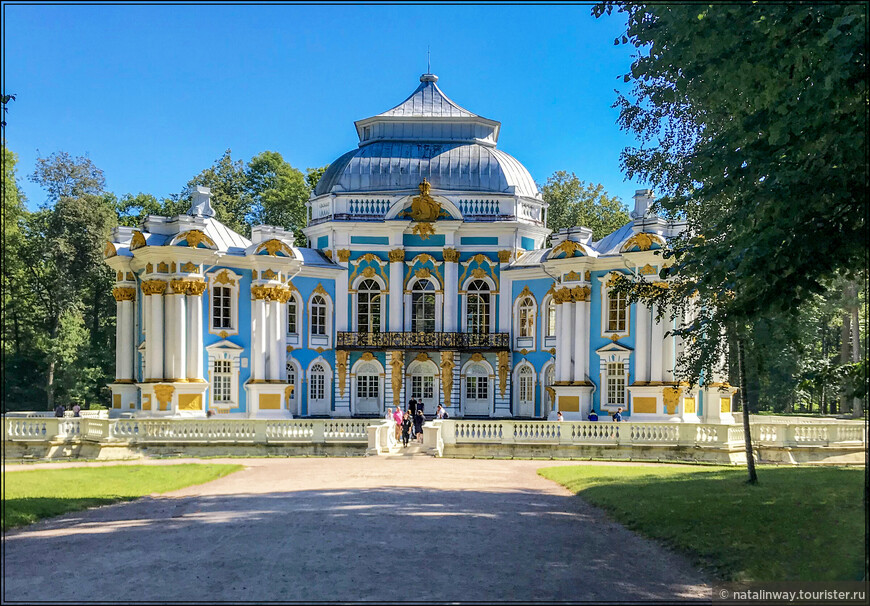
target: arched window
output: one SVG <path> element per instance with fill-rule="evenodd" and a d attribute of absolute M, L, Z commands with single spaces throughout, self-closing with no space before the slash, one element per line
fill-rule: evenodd
<path fill-rule="evenodd" d="M 311 300 L 310 309 L 310 313 L 311 335 L 316 336 L 323 336 L 327 334 L 327 304 L 323 296 L 319 295 L 315 295 Z"/>
<path fill-rule="evenodd" d="M 286 365 L 287 381 L 288 386 L 287 409 L 294 414 L 298 414 L 298 379 L 299 375 L 295 364 L 292 360 L 288 360 Z"/>
<path fill-rule="evenodd" d="M 520 368 L 518 375 L 518 379 L 519 399 L 524 402 L 534 402 L 534 374 L 532 370 L 528 365 L 525 365 Z"/>
<path fill-rule="evenodd" d="M 381 291 L 380 286 L 375 280 L 367 279 L 360 284 L 357 294 L 357 328 L 358 332 L 377 333 L 381 331 Z"/>
<path fill-rule="evenodd" d="M 421 332 L 434 333 L 436 329 L 435 314 L 435 287 L 431 280 L 425 279 L 418 279 L 413 285 L 411 292 L 411 328 L 412 332 Z"/>
<path fill-rule="evenodd" d="M 323 366 L 319 363 L 311 367 L 309 375 L 309 400 L 319 401 L 325 399 L 326 395 L 326 372 Z"/>
<path fill-rule="evenodd" d="M 535 307 L 534 300 L 530 297 L 524 297 L 519 304 L 519 337 L 535 337 L 534 329 Z"/>
<path fill-rule="evenodd" d="M 301 306 L 296 295 L 292 295 L 289 299 L 287 303 L 288 318 L 287 325 L 287 331 L 288 335 L 299 335 L 299 329 Z"/>
<path fill-rule="evenodd" d="M 491 296 L 489 284 L 482 280 L 474 280 L 469 285 L 467 291 L 467 332 L 474 334 L 484 334 L 490 332 L 490 302 Z"/>
<path fill-rule="evenodd" d="M 547 301 L 545 307 L 545 337 L 556 337 L 556 306 L 553 297 L 550 297 Z"/>

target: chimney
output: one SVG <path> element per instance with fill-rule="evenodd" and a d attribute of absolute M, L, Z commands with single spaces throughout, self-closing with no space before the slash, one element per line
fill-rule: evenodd
<path fill-rule="evenodd" d="M 631 218 L 636 219 L 640 219 L 648 214 L 650 205 L 654 202 L 653 193 L 651 189 L 641 189 L 636 191 L 634 198 L 635 204 L 634 211 L 630 213 Z"/>
<path fill-rule="evenodd" d="M 188 213 L 190 215 L 196 217 L 204 217 L 209 218 L 215 216 L 215 212 L 211 206 L 210 201 L 211 195 L 210 188 L 201 186 L 196 186 L 193 196 L 192 205 Z"/>

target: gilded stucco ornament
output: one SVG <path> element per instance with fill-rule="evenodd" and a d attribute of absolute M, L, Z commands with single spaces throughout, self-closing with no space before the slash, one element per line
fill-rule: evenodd
<path fill-rule="evenodd" d="M 181 271 L 189 273 L 197 273 L 199 270 L 199 266 L 196 264 L 191 262 L 187 262 L 181 265 Z"/>
<path fill-rule="evenodd" d="M 148 280 L 142 282 L 142 290 L 145 295 L 162 295 L 165 291 L 167 287 L 167 282 L 160 280 Z"/>
<path fill-rule="evenodd" d="M 277 256 L 277 252 L 283 252 L 285 255 L 293 257 L 292 252 L 288 246 L 278 239 L 270 239 L 260 244 L 255 251 L 258 254 L 264 250 L 271 256 Z"/>
<path fill-rule="evenodd" d="M 449 407 L 452 389 L 453 379 L 453 370 L 455 366 L 453 359 L 453 352 L 447 351 L 441 351 L 441 367 L 442 385 L 444 404 L 445 407 Z"/>
<path fill-rule="evenodd" d="M 349 249 L 339 249 L 337 252 L 339 262 L 347 262 L 350 260 L 351 252 Z"/>
<path fill-rule="evenodd" d="M 550 254 L 549 258 L 554 258 L 558 255 L 564 253 L 568 257 L 573 257 L 577 251 L 584 255 L 585 253 L 584 247 L 580 243 L 569 240 L 565 240 L 554 248 Z"/>
<path fill-rule="evenodd" d="M 136 250 L 147 245 L 144 235 L 139 231 L 134 231 L 129 248 L 131 251 Z"/>
<path fill-rule="evenodd" d="M 664 242 L 658 235 L 640 232 L 629 238 L 621 248 L 621 252 L 625 252 L 636 246 L 641 251 L 649 251 L 654 243 L 664 246 Z"/>
<path fill-rule="evenodd" d="M 177 238 L 178 241 L 185 240 L 188 247 L 197 248 L 201 243 L 211 248 L 217 248 L 216 244 L 211 238 L 201 231 L 194 229 L 181 234 Z"/>
<path fill-rule="evenodd" d="M 156 385 L 154 388 L 154 393 L 158 401 L 160 408 L 164 410 L 169 408 L 169 404 L 174 392 L 174 387 L 171 385 Z"/>
<path fill-rule="evenodd" d="M 403 377 L 402 377 L 404 361 L 403 360 L 403 352 L 399 351 L 394 351 L 391 356 L 391 360 L 390 364 L 392 368 L 391 380 L 393 393 L 393 398 L 394 402 L 399 402 Z"/>
<path fill-rule="evenodd" d="M 113 257 L 117 255 L 117 250 L 113 243 L 107 241 L 104 250 L 104 258 L 109 258 Z"/>
<path fill-rule="evenodd" d="M 443 248 L 443 257 L 445 262 L 457 263 L 459 262 L 460 254 L 456 249 L 450 248 Z"/>
<path fill-rule="evenodd" d="M 640 270 L 641 275 L 652 275 L 657 273 L 655 267 L 649 264 L 645 264 Z"/>
<path fill-rule="evenodd" d="M 509 370 L 510 358 L 510 352 L 506 351 L 498 351 L 498 368 L 500 385 L 499 385 L 501 397 L 504 398 L 505 396 L 507 384 L 507 378 Z"/>
<path fill-rule="evenodd" d="M 186 294 L 192 296 L 199 296 L 203 294 L 207 286 L 204 280 L 191 280 L 187 281 L 187 285 Z"/>
<path fill-rule="evenodd" d="M 136 292 L 135 288 L 129 287 L 117 287 L 112 290 L 112 293 L 116 301 L 134 301 Z"/>
<path fill-rule="evenodd" d="M 321 252 L 329 259 L 331 260 L 332 259 L 333 251 L 328 249 Z"/>
<path fill-rule="evenodd" d="M 233 286 L 237 283 L 229 274 L 228 271 L 224 269 L 215 276 L 213 280 L 215 284 L 227 284 Z"/>
<path fill-rule="evenodd" d="M 477 352 L 471 355 L 471 361 L 476 362 L 480 362 L 484 360 L 484 356 L 481 353 Z"/>
<path fill-rule="evenodd" d="M 512 251 L 508 250 L 502 250 L 497 252 L 498 258 L 500 263 L 507 263 L 511 261 Z"/>
<path fill-rule="evenodd" d="M 390 262 L 403 262 L 405 258 L 405 249 L 394 249 L 388 252 L 388 258 Z"/>
<path fill-rule="evenodd" d="M 682 389 L 670 387 L 663 390 L 663 402 L 668 414 L 675 414 L 680 397 L 682 393 Z"/>
<path fill-rule="evenodd" d="M 572 270 L 563 277 L 567 281 L 581 281 L 581 275 L 577 272 Z"/>
<path fill-rule="evenodd" d="M 412 234 L 418 235 L 422 240 L 425 240 L 435 233 L 435 227 L 430 223 L 417 223 L 412 226 Z"/>
<path fill-rule="evenodd" d="M 348 357 L 349 353 L 347 350 L 336 350 L 336 366 L 338 371 L 340 396 L 343 397 L 345 389 Z"/>
<path fill-rule="evenodd" d="M 418 235 L 424 240 L 436 232 L 432 223 L 437 220 L 441 213 L 441 205 L 429 195 L 431 186 L 426 178 L 419 184 L 420 195 L 413 198 L 411 204 L 411 218 L 416 223 L 412 228 L 412 233 Z"/>

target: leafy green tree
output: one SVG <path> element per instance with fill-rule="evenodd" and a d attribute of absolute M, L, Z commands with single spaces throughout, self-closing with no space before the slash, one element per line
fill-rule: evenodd
<path fill-rule="evenodd" d="M 637 136 L 642 145 L 624 150 L 621 161 L 628 177 L 651 183 L 662 196 L 656 207 L 670 218 L 685 220 L 688 228 L 665 255 L 675 262 L 661 274 L 676 277 L 669 289 L 637 284 L 631 290 L 632 296 L 684 308 L 693 296 L 701 295 L 698 318 L 684 332 L 695 341 L 678 367 L 684 378 L 696 379 L 717 365 L 729 333 L 736 344 L 739 375 L 745 377 L 745 346 L 749 329 L 763 319 L 778 323 L 793 321 L 802 302 L 825 290 L 825 282 L 840 274 L 853 278 L 867 263 L 866 129 L 867 125 L 866 11 L 863 6 L 842 4 L 662 5 L 607 1 L 592 8 L 595 15 L 611 14 L 614 8 L 628 19 L 625 33 L 615 42 L 633 45 L 638 53 L 624 80 L 632 85 L 630 96 L 618 95 L 621 127 Z M 752 457 L 748 426 L 744 424 L 748 455 Z M 739 391 L 746 413 L 745 389 Z M 750 481 L 756 480 L 750 457 Z"/>
<path fill-rule="evenodd" d="M 306 168 L 306 181 L 311 192 L 313 192 L 329 165 L 327 165 L 317 168 Z"/>
<path fill-rule="evenodd" d="M 293 230 L 297 246 L 304 246 L 307 240 L 302 232 L 307 222 L 307 211 L 305 204 L 310 192 L 304 175 L 285 161 L 278 152 L 266 151 L 255 156 L 247 165 L 247 180 L 248 194 L 252 201 L 252 224 L 267 224 Z"/>
<path fill-rule="evenodd" d="M 185 213 L 190 207 L 190 200 L 184 200 L 178 193 L 159 201 L 154 195 L 141 193 L 134 195 L 127 193 L 117 200 L 112 194 L 112 200 L 117 212 L 119 225 L 134 227 L 139 227 L 148 215 L 173 216 Z"/>
<path fill-rule="evenodd" d="M 541 187 L 543 198 L 549 205 L 547 212 L 547 227 L 555 231 L 565 227 L 584 226 L 593 230 L 593 240 L 598 240 L 615 231 L 630 221 L 627 211 L 618 197 L 608 195 L 601 184 L 594 185 L 580 180 L 573 172 L 569 174 L 565 171 L 556 171 L 550 176 L 545 185 Z"/>

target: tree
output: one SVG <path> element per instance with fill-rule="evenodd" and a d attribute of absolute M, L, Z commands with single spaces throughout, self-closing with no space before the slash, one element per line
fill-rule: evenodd
<path fill-rule="evenodd" d="M 698 294 L 702 303 L 697 319 L 682 332 L 695 342 L 677 368 L 684 378 L 697 378 L 714 367 L 722 356 L 726 332 L 735 342 L 741 359 L 749 328 L 762 319 L 790 322 L 803 302 L 825 290 L 825 284 L 839 274 L 853 279 L 867 263 L 867 165 L 864 151 L 867 126 L 866 13 L 861 5 L 756 4 L 752 5 L 652 5 L 607 1 L 592 8 L 595 16 L 611 14 L 614 7 L 628 18 L 625 32 L 615 43 L 631 44 L 639 51 L 624 81 L 632 84 L 631 97 L 618 95 L 621 128 L 637 135 L 642 145 L 624 150 L 621 160 L 627 176 L 650 182 L 662 196 L 655 207 L 668 217 L 686 221 L 687 229 L 664 255 L 674 263 L 659 275 L 674 278 L 669 289 L 634 284 L 632 295 L 669 304 L 676 310 Z M 745 389 L 741 390 L 747 420 Z"/>
<path fill-rule="evenodd" d="M 580 180 L 573 172 L 569 174 L 565 171 L 556 171 L 548 179 L 546 184 L 541 187 L 544 200 L 550 205 L 547 211 L 547 227 L 555 231 L 565 227 L 584 226 L 593 230 L 593 239 L 598 240 L 615 231 L 630 221 L 627 211 L 618 197 L 608 195 L 601 184 L 593 185 Z"/>
<path fill-rule="evenodd" d="M 185 213 L 190 207 L 190 200 L 184 200 L 179 194 L 174 194 L 167 198 L 159 200 L 153 195 L 140 192 L 135 196 L 129 193 L 122 196 L 119 200 L 112 196 L 112 200 L 116 209 L 119 225 L 134 227 L 139 227 L 148 215 L 173 216 Z"/>
<path fill-rule="evenodd" d="M 326 165 L 318 168 L 307 168 L 305 178 L 309 188 L 311 192 L 313 192 L 323 175 L 326 171 L 330 165 Z"/>
<path fill-rule="evenodd" d="M 307 211 L 305 204 L 310 192 L 304 175 L 285 161 L 279 153 L 268 151 L 256 155 L 248 164 L 246 173 L 248 193 L 252 201 L 252 224 L 265 224 L 283 227 L 294 232 L 296 244 L 304 247 L 307 241 L 301 230 L 307 225 Z"/>

